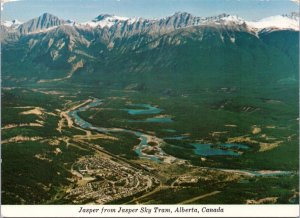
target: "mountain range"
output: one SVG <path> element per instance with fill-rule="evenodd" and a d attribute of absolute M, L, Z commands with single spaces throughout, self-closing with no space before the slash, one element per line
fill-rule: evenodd
<path fill-rule="evenodd" d="M 173 15 L 160 19 L 128 18 L 105 14 L 100 15 L 91 21 L 82 23 L 61 19 L 56 16 L 47 13 L 23 23 L 16 20 L 1 23 L 1 38 L 3 54 L 2 67 L 3 85 L 18 84 L 34 84 L 59 82 L 57 81 L 103 86 L 119 87 L 124 88 L 136 83 L 138 87 L 156 88 L 167 87 L 173 87 L 176 82 L 181 81 L 184 88 L 201 84 L 216 86 L 221 86 L 225 84 L 238 85 L 246 85 L 251 81 L 255 83 L 280 83 L 284 81 L 295 83 L 298 79 L 299 19 L 299 14 L 283 15 L 266 18 L 259 21 L 247 21 L 239 17 L 226 14 L 209 17 L 197 17 L 185 12 L 178 12 Z"/>
<path fill-rule="evenodd" d="M 131 26 L 135 29 L 139 29 L 140 32 L 147 31 L 148 28 L 155 30 L 163 29 L 171 31 L 175 29 L 209 24 L 216 25 L 240 25 L 245 24 L 250 29 L 258 31 L 268 28 L 290 29 L 299 30 L 299 13 L 294 13 L 287 15 L 273 16 L 256 21 L 247 21 L 239 17 L 226 14 L 221 14 L 217 16 L 207 17 L 197 17 L 185 12 L 176 12 L 174 15 L 159 19 L 129 18 L 106 14 L 101 14 L 92 20 L 87 22 L 79 23 L 69 20 L 66 21 L 48 13 L 45 13 L 39 17 L 34 18 L 24 23 L 17 20 L 1 22 L 3 23 L 0 23 L 11 31 L 15 31 L 24 34 L 35 33 L 48 30 L 63 25 L 71 25 L 80 28 L 100 28 L 117 29 L 121 27 L 126 29 L 128 25 Z"/>

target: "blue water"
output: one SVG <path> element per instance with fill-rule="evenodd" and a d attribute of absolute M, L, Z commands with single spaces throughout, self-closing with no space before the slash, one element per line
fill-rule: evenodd
<path fill-rule="evenodd" d="M 174 121 L 170 118 L 168 117 L 155 117 L 153 118 L 148 118 L 147 117 L 146 122 L 163 123 L 169 123 Z"/>
<path fill-rule="evenodd" d="M 169 123 L 174 121 L 170 118 L 166 117 L 152 117 L 154 118 L 149 118 L 142 120 L 128 120 L 128 122 L 135 123 L 143 123 L 147 122 L 152 123 Z"/>
<path fill-rule="evenodd" d="M 82 112 L 87 110 L 90 108 L 98 106 L 102 104 L 102 101 L 98 99 L 94 99 L 93 101 L 75 110 L 69 112 L 68 115 L 73 118 L 76 124 L 85 129 L 89 129 L 104 133 L 119 132 L 124 132 L 132 134 L 141 139 L 140 143 L 135 150 L 135 151 L 138 155 L 140 158 L 144 158 L 152 160 L 156 162 L 160 162 L 159 158 L 154 155 L 146 155 L 148 156 L 143 155 L 142 150 L 144 147 L 149 146 L 147 142 L 147 136 L 140 132 L 136 131 L 129 130 L 123 129 L 114 129 L 99 127 L 94 126 L 90 123 L 84 120 L 80 117 L 78 116 L 78 112 Z M 160 153 L 162 156 L 162 151 Z"/>
<path fill-rule="evenodd" d="M 236 156 L 240 155 L 240 154 L 234 151 L 230 150 L 225 150 L 217 148 L 212 147 L 212 145 L 208 144 L 203 144 L 202 144 L 195 143 L 190 145 L 193 145 L 195 147 L 195 151 L 194 149 L 195 154 L 202 156 L 224 156 L 222 155 L 231 156 Z"/>
<path fill-rule="evenodd" d="M 88 104 L 73 111 L 70 111 L 69 114 L 74 119 L 75 123 L 85 129 L 89 129 L 99 131 L 104 133 L 113 132 L 115 131 L 106 128 L 98 127 L 93 126 L 92 124 L 84 120 L 78 116 L 78 112 L 86 111 L 87 109 L 101 105 L 103 101 L 94 99 L 94 101 L 89 103 Z M 192 144 L 195 148 L 195 154 L 203 156 L 211 156 L 222 155 L 237 156 L 241 154 L 231 150 L 226 150 L 214 147 L 209 144 Z M 136 131 L 126 130 L 125 129 L 121 131 L 130 133 L 135 135 L 141 139 L 141 141 L 139 145 L 135 151 L 140 157 L 149 158 L 142 154 L 142 149 L 147 146 L 148 146 L 147 142 L 147 138 L 141 133 Z M 135 110 L 128 112 L 131 113 L 139 114 L 152 113 L 158 113 L 162 110 L 148 105 L 145 106 L 149 106 L 147 110 Z M 219 146 L 228 148 L 237 147 L 243 149 L 248 149 L 248 146 L 240 144 L 223 144 Z M 183 139 L 187 136 L 176 136 L 172 137 L 165 138 L 168 139 Z M 160 160 L 154 155 L 149 155 L 151 160 L 158 161 Z M 160 119 L 166 119 L 165 117 Z M 152 117 L 148 119 L 153 119 Z"/>
<path fill-rule="evenodd" d="M 70 117 L 72 117 L 77 125 L 81 126 L 82 128 L 94 130 L 105 133 L 118 132 L 124 132 L 133 134 L 142 140 L 135 150 L 135 151 L 139 156 L 140 158 L 144 158 L 152 160 L 156 162 L 160 162 L 160 158 L 154 155 L 149 155 L 145 156 L 141 151 L 145 146 L 149 146 L 147 142 L 147 135 L 137 131 L 128 130 L 124 129 L 112 129 L 100 127 L 96 127 L 89 123 L 79 117 L 77 113 L 102 104 L 102 101 L 98 99 L 94 99 L 93 102 L 88 103 L 88 104 L 68 113 Z M 224 150 L 219 148 L 213 147 L 209 144 L 202 144 L 196 143 L 192 144 L 195 148 L 195 153 L 202 156 L 225 155 L 237 156 L 241 154 L 231 150 Z M 260 172 L 244 170 L 234 170 L 236 171 L 249 173 L 255 176 L 277 176 L 290 174 L 293 172 L 286 171 L 282 171 L 265 174 L 260 173 Z M 221 147 L 225 147 L 230 148 L 237 147 L 241 149 L 246 149 L 250 148 L 246 145 L 238 144 L 230 144 L 229 143 L 218 145 Z M 176 130 L 168 129 L 164 129 L 169 132 L 173 132 Z M 164 155 L 164 151 L 160 150 L 160 155 Z M 174 136 L 179 138 L 183 136 Z M 208 168 L 211 169 L 213 168 Z M 217 169 L 219 168 L 214 168 Z"/>
<path fill-rule="evenodd" d="M 120 110 L 126 111 L 131 115 L 145 115 L 158 114 L 162 112 L 162 109 L 152 106 L 148 104 L 133 104 L 129 105 L 132 106 L 144 108 L 145 109 L 122 109 Z M 149 118 L 141 120 L 128 120 L 128 122 L 135 123 L 147 123 L 145 122 L 154 123 L 169 123 L 174 121 L 171 118 L 167 117 L 151 117 L 153 118 Z"/>
<path fill-rule="evenodd" d="M 138 115 L 155 114 L 159 114 L 162 110 L 156 107 L 152 106 L 148 104 L 131 104 L 130 106 L 140 107 L 142 108 L 146 108 L 144 109 L 120 109 L 126 111 L 128 112 L 128 114 L 133 115 Z"/>
<path fill-rule="evenodd" d="M 95 101 L 91 102 L 84 106 L 79 108 L 79 109 L 72 111 L 68 112 L 69 116 L 74 118 L 75 123 L 85 129 L 95 129 L 93 125 L 88 122 L 84 120 L 78 116 L 78 112 L 82 112 L 92 107 L 94 107 L 98 106 L 102 104 L 102 101 L 100 100 L 93 100 Z"/>
<path fill-rule="evenodd" d="M 225 143 L 226 144 L 221 144 L 220 146 L 228 148 L 232 148 L 236 147 L 242 149 L 249 149 L 249 146 L 241 144 L 234 144 L 236 143 L 231 144 Z"/>

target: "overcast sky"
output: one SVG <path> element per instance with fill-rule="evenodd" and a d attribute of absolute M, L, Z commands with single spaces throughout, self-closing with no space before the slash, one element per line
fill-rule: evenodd
<path fill-rule="evenodd" d="M 3 4 L 2 20 L 8 20 L 17 19 L 21 21 L 26 21 L 34 17 L 39 16 L 46 11 L 64 19 L 71 19 L 80 22 L 87 21 L 92 19 L 100 14 L 112 14 L 120 16 L 133 17 L 158 18 L 174 14 L 175 12 L 180 11 L 188 12 L 194 15 L 201 16 L 211 16 L 226 13 L 239 16 L 248 20 L 257 20 L 269 16 L 275 15 L 288 14 L 294 11 L 298 11 L 299 5 L 290 0 L 24 0 L 16 1 L 17 0 Z"/>

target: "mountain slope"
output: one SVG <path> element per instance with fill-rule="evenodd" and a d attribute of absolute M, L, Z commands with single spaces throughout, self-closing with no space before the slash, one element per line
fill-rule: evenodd
<path fill-rule="evenodd" d="M 47 29 L 62 25 L 66 23 L 67 22 L 55 16 L 48 13 L 45 13 L 39 17 L 32 19 L 20 25 L 17 30 L 22 34 L 26 34 L 39 32 Z"/>
<path fill-rule="evenodd" d="M 3 78 L 4 84 L 26 84 L 52 82 L 69 82 L 81 84 L 100 85 L 123 88 L 133 83 L 141 84 L 145 87 L 158 89 L 171 87 L 176 88 L 182 88 L 206 86 L 220 86 L 229 85 L 242 87 L 246 85 L 278 83 L 285 80 L 298 81 L 298 70 L 299 30 L 271 28 L 259 30 L 250 26 L 241 18 L 224 14 L 215 17 L 203 18 L 195 17 L 187 13 L 176 13 L 169 17 L 157 20 L 137 19 L 130 19 L 107 15 L 100 15 L 94 20 L 92 25 L 88 23 L 84 24 L 69 23 L 49 14 L 44 15 L 20 25 L 17 32 L 3 26 Z M 180 80 L 180 86 L 175 85 Z"/>
<path fill-rule="evenodd" d="M 260 29 L 274 28 L 281 29 L 286 29 L 299 30 L 299 16 L 295 15 L 296 14 L 292 14 L 289 16 L 285 15 L 279 16 L 274 16 L 262 19 L 258 21 L 254 22 L 247 22 L 247 25 L 253 28 Z"/>

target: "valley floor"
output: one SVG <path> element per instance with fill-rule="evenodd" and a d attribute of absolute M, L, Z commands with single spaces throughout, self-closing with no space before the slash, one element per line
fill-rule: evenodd
<path fill-rule="evenodd" d="M 241 99 L 239 93 L 222 93 L 218 90 L 204 93 L 184 93 L 177 96 L 171 96 L 142 93 L 131 91 L 118 91 L 104 92 L 92 89 L 84 90 L 79 89 L 3 88 L 2 127 L 3 184 L 2 193 L 3 204 L 194 204 L 253 204 L 282 203 L 286 204 L 299 202 L 298 177 L 298 130 L 297 111 L 293 109 L 297 101 L 286 102 L 279 96 L 270 92 L 263 98 L 251 95 Z"/>

